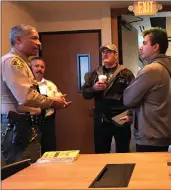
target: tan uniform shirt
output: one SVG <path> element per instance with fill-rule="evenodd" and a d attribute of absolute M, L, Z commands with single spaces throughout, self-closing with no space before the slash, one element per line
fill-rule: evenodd
<path fill-rule="evenodd" d="M 1 103 L 2 105 L 2 109 L 1 113 L 7 113 L 10 111 L 14 111 L 23 113 L 24 112 L 29 112 L 33 114 L 39 114 L 41 110 L 41 108 L 46 109 L 50 108 L 53 102 L 53 99 L 48 97 L 43 96 L 39 93 L 38 93 L 35 85 L 37 84 L 35 79 L 30 68 L 30 64 L 27 58 L 23 56 L 20 52 L 17 51 L 12 48 L 12 50 L 8 53 L 2 57 L 1 66 L 1 80 L 2 92 L 1 90 L 2 99 Z"/>

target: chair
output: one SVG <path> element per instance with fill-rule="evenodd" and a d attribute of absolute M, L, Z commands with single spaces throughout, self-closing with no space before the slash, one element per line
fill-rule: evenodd
<path fill-rule="evenodd" d="M 31 159 L 28 159 L 24 160 L 10 164 L 5 166 L 1 168 L 1 180 L 3 180 L 18 172 L 31 165 Z"/>

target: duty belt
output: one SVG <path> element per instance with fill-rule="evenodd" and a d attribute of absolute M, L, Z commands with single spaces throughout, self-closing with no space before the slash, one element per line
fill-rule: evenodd
<path fill-rule="evenodd" d="M 20 114 L 13 112 L 15 114 L 19 116 L 20 117 L 25 117 L 27 121 L 29 117 L 30 119 L 30 121 L 32 124 L 33 125 L 41 124 L 44 120 L 44 116 L 40 115 L 30 115 L 29 113 L 21 114 Z M 10 118 L 10 111 L 9 114 L 4 113 L 6 114 L 1 114 L 1 123 L 8 123 Z"/>
<path fill-rule="evenodd" d="M 30 115 L 29 113 L 21 114 L 16 113 L 16 112 L 11 111 L 7 114 L 1 114 L 1 122 L 3 123 L 7 123 L 7 125 L 4 125 L 5 127 L 3 131 L 1 131 L 1 135 L 4 136 L 7 132 L 8 130 L 12 129 L 15 134 L 16 132 L 16 136 L 12 142 L 13 143 L 19 143 L 19 144 L 23 142 L 27 143 L 28 142 L 32 142 L 38 135 L 40 131 L 39 127 L 42 122 L 43 116 L 41 115 Z"/>

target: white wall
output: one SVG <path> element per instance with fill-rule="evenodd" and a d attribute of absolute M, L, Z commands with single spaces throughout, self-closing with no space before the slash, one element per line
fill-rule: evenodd
<path fill-rule="evenodd" d="M 11 2 L 3 2 L 5 1 L 1 2 L 2 10 L 1 8 L 2 12 L 1 14 L 2 20 L 2 36 L 1 38 L 2 42 L 1 46 L 2 45 L 1 51 L 2 55 L 3 55 L 8 52 L 11 48 L 10 41 L 9 42 L 9 37 L 10 29 L 14 26 L 18 24 L 29 24 L 34 26 L 35 28 L 36 26 L 36 22 L 28 13 L 23 10 L 18 6 L 15 5 Z"/>

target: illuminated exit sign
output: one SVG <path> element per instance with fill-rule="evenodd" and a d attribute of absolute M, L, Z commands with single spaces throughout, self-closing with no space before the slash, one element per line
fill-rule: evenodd
<path fill-rule="evenodd" d="M 134 12 L 135 16 L 141 16 L 150 15 L 154 15 L 159 11 L 157 10 L 161 10 L 162 9 L 162 5 L 157 3 L 154 1 L 135 1 L 133 5 L 134 6 L 130 6 L 128 7 L 129 11 L 130 11 Z"/>

